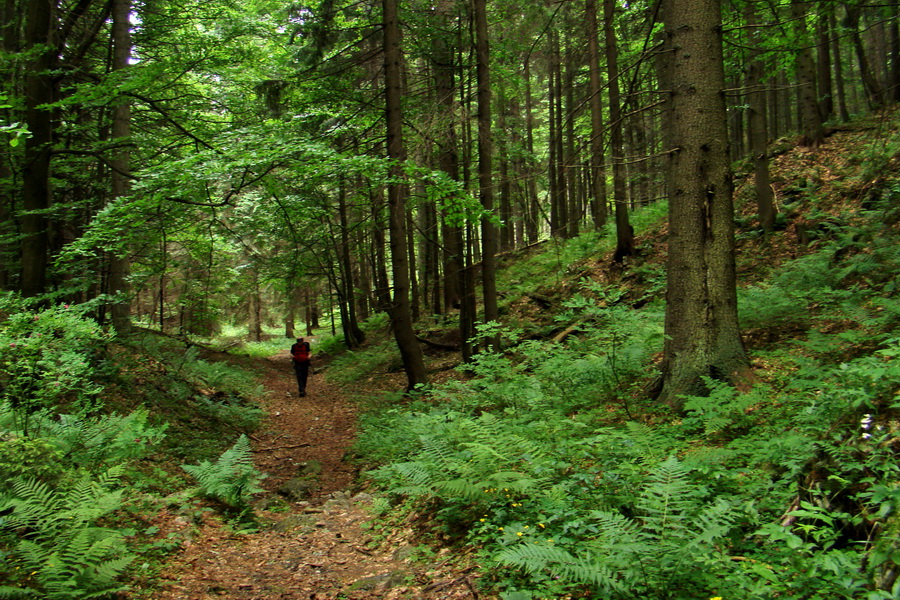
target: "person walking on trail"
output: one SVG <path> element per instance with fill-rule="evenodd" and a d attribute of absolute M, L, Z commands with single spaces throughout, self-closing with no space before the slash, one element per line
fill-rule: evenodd
<path fill-rule="evenodd" d="M 299 397 L 306 397 L 306 387 L 310 365 L 310 344 L 300 337 L 291 348 L 292 361 L 298 384 L 298 393 Z"/>

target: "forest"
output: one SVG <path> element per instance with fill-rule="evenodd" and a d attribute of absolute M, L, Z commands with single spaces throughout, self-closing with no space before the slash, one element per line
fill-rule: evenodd
<path fill-rule="evenodd" d="M 0 598 L 481 599 L 645 598 L 657 600 L 900 599 L 900 2 L 772 0 L 401 1 L 3 0 L 0 4 L 0 530 Z M 288 348 L 300 336 L 313 346 L 308 397 L 298 394 Z"/>

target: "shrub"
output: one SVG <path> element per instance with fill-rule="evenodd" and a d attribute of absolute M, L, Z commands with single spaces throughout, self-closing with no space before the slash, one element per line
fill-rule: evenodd
<path fill-rule="evenodd" d="M 7 292 L 0 292 L 0 402 L 12 408 L 19 423 L 18 429 L 29 435 L 29 415 L 41 409 L 54 409 L 66 402 L 76 411 L 96 408 L 97 396 L 102 389 L 94 380 L 100 366 L 103 346 L 110 338 L 92 321 L 84 316 L 85 307 L 62 305 L 44 309 L 35 308 L 35 304 Z"/>

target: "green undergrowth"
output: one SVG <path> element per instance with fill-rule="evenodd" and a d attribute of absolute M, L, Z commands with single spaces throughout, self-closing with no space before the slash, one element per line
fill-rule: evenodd
<path fill-rule="evenodd" d="M 136 582 L 149 583 L 161 557 L 181 544 L 173 535 L 147 523 L 165 506 L 194 518 L 202 508 L 196 498 L 204 497 L 231 516 L 247 515 L 248 494 L 253 492 L 256 473 L 245 470 L 235 479 L 234 472 L 249 461 L 249 450 L 235 443 L 242 432 L 254 430 L 262 414 L 256 402 L 263 390 L 251 375 L 200 358 L 198 349 L 169 338 L 143 333 L 119 341 L 91 320 L 92 305 L 62 305 L 46 307 L 4 292 L 0 297 L 0 598 L 68 598 L 109 597 Z M 230 472 L 222 476 L 214 467 L 225 464 Z"/>
<path fill-rule="evenodd" d="M 554 317 L 559 324 L 578 323 L 578 329 L 561 344 L 526 338 L 521 330 L 483 328 L 482 336 L 505 335 L 504 352 L 481 354 L 454 379 L 411 398 L 392 395 L 367 399 L 355 453 L 390 503 L 444 543 L 476 549 L 486 573 L 482 583 L 505 600 L 572 597 L 691 600 L 717 597 L 747 599 L 884 599 L 900 597 L 900 456 L 900 226 L 898 177 L 887 175 L 889 157 L 882 157 L 879 182 L 866 182 L 866 200 L 828 223 L 794 260 L 784 261 L 765 279 L 740 291 L 740 312 L 757 378 L 738 389 L 709 380 L 709 396 L 683 398 L 679 408 L 653 404 L 644 391 L 654 372 L 654 355 L 662 349 L 663 302 L 653 296 L 637 304 L 627 288 L 582 280 Z M 522 290 L 537 285 L 524 274 L 549 255 L 522 266 Z M 808 199 L 809 209 L 830 199 Z"/>
<path fill-rule="evenodd" d="M 502 267 L 498 272 L 498 287 L 504 299 L 511 300 L 536 291 L 559 289 L 584 263 L 600 260 L 615 248 L 615 236 L 614 223 L 607 223 L 603 228 L 588 231 L 574 238 L 565 240 L 551 239 L 538 246 L 536 251 L 530 252 L 524 256 L 517 254 L 506 260 L 501 256 Z M 636 234 L 640 235 L 657 226 L 667 213 L 667 202 L 656 202 L 629 213 L 630 223 Z"/>

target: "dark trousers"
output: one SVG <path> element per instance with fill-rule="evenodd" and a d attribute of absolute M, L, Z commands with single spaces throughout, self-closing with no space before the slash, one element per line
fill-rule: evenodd
<path fill-rule="evenodd" d="M 294 361 L 293 364 L 297 380 L 299 394 L 304 395 L 306 390 L 306 386 L 309 372 L 310 362 L 300 362 Z"/>

